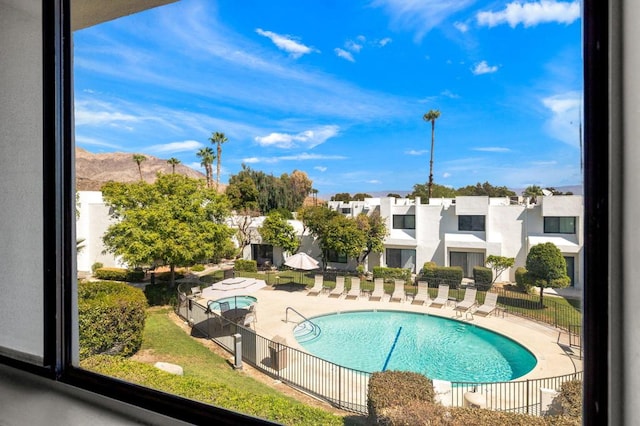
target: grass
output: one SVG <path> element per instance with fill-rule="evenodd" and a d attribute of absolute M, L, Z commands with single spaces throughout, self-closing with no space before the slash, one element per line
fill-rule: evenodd
<path fill-rule="evenodd" d="M 180 329 L 167 315 L 172 311 L 167 307 L 149 309 L 145 328 L 143 344 L 140 352 L 146 356 L 150 355 L 153 360 L 174 363 L 183 367 L 184 376 L 175 376 L 161 371 L 148 364 L 118 357 L 100 355 L 82 361 L 81 366 L 90 370 L 210 404 L 289 425 L 339 425 L 360 423 L 349 417 L 342 417 L 325 410 L 306 405 L 273 389 L 267 385 L 248 376 L 241 371 L 233 370 L 225 358 L 219 356 Z"/>

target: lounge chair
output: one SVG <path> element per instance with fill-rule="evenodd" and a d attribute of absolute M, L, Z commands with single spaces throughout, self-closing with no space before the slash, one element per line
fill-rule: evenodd
<path fill-rule="evenodd" d="M 380 301 L 384 295 L 384 282 L 383 278 L 375 278 L 374 281 L 374 289 L 369 298 L 369 300 L 376 301 Z"/>
<path fill-rule="evenodd" d="M 404 288 L 404 284 L 405 284 L 404 280 L 395 280 L 394 284 L 395 284 L 393 293 L 392 294 L 390 298 L 390 302 L 402 302 L 405 298 L 406 296 Z"/>
<path fill-rule="evenodd" d="M 466 312 L 471 308 L 477 304 L 476 298 L 477 288 L 467 288 L 465 292 L 464 299 L 455 306 L 456 315 Z"/>
<path fill-rule="evenodd" d="M 439 285 L 438 288 L 438 293 L 436 298 L 432 301 L 430 306 L 441 308 L 447 304 L 449 295 L 449 286 L 447 285 Z"/>
<path fill-rule="evenodd" d="M 336 284 L 335 288 L 330 291 L 329 296 L 330 297 L 340 297 L 344 292 L 345 281 L 345 277 L 343 276 L 336 276 Z"/>
<path fill-rule="evenodd" d="M 310 289 L 308 291 L 307 296 L 316 296 L 320 294 L 323 290 L 323 275 L 319 274 L 315 276 L 314 286 Z"/>
<path fill-rule="evenodd" d="M 419 281 L 418 284 L 417 292 L 413 299 L 412 304 L 418 304 L 422 305 L 429 301 L 430 301 L 429 295 L 428 292 L 428 283 L 425 281 Z"/>
<path fill-rule="evenodd" d="M 360 284 L 360 278 L 356 277 L 352 277 L 351 280 L 351 287 L 346 296 L 345 295 L 345 299 L 353 298 L 357 299 L 359 298 L 361 293 Z"/>
<path fill-rule="evenodd" d="M 196 286 L 191 288 L 191 297 L 196 298 L 198 298 L 202 296 L 202 291 L 200 287 L 198 286 Z"/>
<path fill-rule="evenodd" d="M 487 292 L 485 298 L 484 303 L 476 309 L 473 313 L 475 314 L 479 314 L 482 316 L 487 316 L 491 314 L 497 307 L 498 293 L 491 293 Z"/>

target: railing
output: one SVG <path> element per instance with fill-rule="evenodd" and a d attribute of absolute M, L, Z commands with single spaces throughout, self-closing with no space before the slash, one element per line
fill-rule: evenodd
<path fill-rule="evenodd" d="M 292 311 L 302 318 L 304 319 L 304 323 L 306 323 L 310 324 L 312 328 L 311 331 L 316 338 L 320 335 L 321 331 L 320 327 L 316 324 L 307 318 L 295 309 L 292 307 L 287 307 L 285 311 L 285 322 L 289 323 L 288 316 L 289 311 Z"/>
<path fill-rule="evenodd" d="M 242 341 L 242 360 L 257 369 L 292 386 L 326 401 L 338 408 L 367 415 L 367 396 L 370 373 L 344 367 L 291 347 L 280 341 L 273 341 L 257 334 L 251 329 L 229 321 L 215 312 L 208 311 L 205 307 L 187 298 L 177 306 L 177 313 L 191 324 L 192 328 L 233 354 L 235 350 L 235 335 L 240 334 Z M 541 389 L 552 389 L 558 391 L 563 382 L 576 379 L 582 379 L 582 372 L 551 378 L 495 383 L 470 383 L 460 382 L 452 383 L 450 402 L 451 406 L 464 406 L 465 392 L 477 392 L 485 396 L 486 408 L 539 415 L 545 413 L 544 398 Z"/>

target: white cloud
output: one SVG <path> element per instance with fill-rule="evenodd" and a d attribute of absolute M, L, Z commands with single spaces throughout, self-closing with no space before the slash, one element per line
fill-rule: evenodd
<path fill-rule="evenodd" d="M 473 75 L 478 75 L 497 72 L 498 68 L 498 66 L 489 66 L 487 62 L 485 61 L 480 61 L 482 62 L 476 64 L 472 71 Z"/>
<path fill-rule="evenodd" d="M 349 41 L 345 42 L 345 48 L 350 51 L 358 53 L 359 52 L 360 52 L 363 46 L 362 44 L 359 44 L 351 40 L 347 40 Z"/>
<path fill-rule="evenodd" d="M 390 15 L 391 19 L 392 25 L 400 29 L 408 29 L 415 32 L 415 39 L 419 41 L 423 38 L 425 34 L 451 16 L 473 4 L 476 0 L 373 0 L 373 6 L 382 7 Z"/>
<path fill-rule="evenodd" d="M 388 37 L 387 37 L 378 41 L 378 45 L 381 47 L 383 47 L 392 42 L 392 39 Z"/>
<path fill-rule="evenodd" d="M 77 101 L 75 104 L 75 108 L 74 117 L 76 126 L 91 125 L 121 125 L 124 123 L 133 123 L 141 121 L 140 117 L 131 114 L 120 112 L 113 106 L 109 104 L 97 102 L 93 103 Z"/>
<path fill-rule="evenodd" d="M 294 58 L 298 58 L 305 54 L 307 54 L 316 51 L 316 50 L 300 43 L 290 36 L 277 34 L 271 31 L 266 31 L 259 28 L 255 32 L 258 34 L 268 38 L 280 49 L 290 54 Z"/>
<path fill-rule="evenodd" d="M 461 22 L 456 22 L 453 24 L 455 28 L 459 30 L 460 32 L 465 33 L 469 30 L 469 26 L 465 23 Z"/>
<path fill-rule="evenodd" d="M 381 181 L 374 179 L 372 180 L 365 181 L 367 182 L 365 183 L 374 184 L 380 184 L 381 182 Z"/>
<path fill-rule="evenodd" d="M 244 158 L 241 162 L 248 163 L 277 163 L 281 161 L 298 161 L 321 160 L 345 160 L 349 157 L 337 155 L 328 155 L 316 154 L 302 153 L 295 155 L 280 156 L 264 157 L 252 157 Z"/>
<path fill-rule="evenodd" d="M 325 142 L 327 140 L 337 135 L 339 131 L 339 126 L 333 125 L 329 125 L 309 130 L 308 130 L 295 134 L 277 133 L 275 132 L 263 137 L 255 137 L 255 141 L 262 146 L 271 146 L 279 148 L 292 148 L 302 146 L 310 149 Z"/>
<path fill-rule="evenodd" d="M 447 89 L 442 92 L 441 93 L 442 96 L 452 99 L 458 99 L 461 97 Z"/>
<path fill-rule="evenodd" d="M 247 157 L 249 158 L 245 158 L 241 161 L 244 163 L 250 164 L 254 163 L 258 163 L 261 162 L 260 158 L 256 157 Z"/>
<path fill-rule="evenodd" d="M 476 148 L 472 148 L 472 150 L 476 151 L 487 152 L 502 153 L 512 151 L 508 148 L 504 147 L 478 147 Z"/>
<path fill-rule="evenodd" d="M 447 172 L 446 172 L 442 174 L 443 179 L 444 178 L 448 178 L 452 176 L 452 174 Z"/>
<path fill-rule="evenodd" d="M 314 169 L 319 171 L 321 172 L 325 172 L 327 169 L 327 167 L 323 166 L 315 166 Z"/>
<path fill-rule="evenodd" d="M 335 48 L 334 51 L 338 57 L 340 57 L 351 62 L 355 62 L 355 60 L 350 52 L 340 48 Z"/>
<path fill-rule="evenodd" d="M 187 140 L 180 142 L 175 142 L 150 146 L 145 149 L 151 152 L 163 153 L 172 152 L 182 152 L 195 151 L 203 147 L 205 145 L 200 142 L 192 140 Z"/>
<path fill-rule="evenodd" d="M 579 125 L 581 118 L 581 95 L 577 92 L 569 92 L 567 93 L 552 96 L 542 99 L 543 105 L 550 111 L 551 115 L 545 124 L 545 130 L 554 138 L 575 147 L 579 146 Z"/>
<path fill-rule="evenodd" d="M 101 147 L 118 150 L 123 150 L 124 148 L 119 145 L 114 144 L 97 139 L 83 136 L 79 134 L 76 134 L 75 141 L 78 145 L 85 145 Z"/>
<path fill-rule="evenodd" d="M 425 154 L 429 151 L 427 150 L 412 150 L 414 149 L 406 151 L 405 150 L 405 154 L 415 156 L 420 156 Z"/>
<path fill-rule="evenodd" d="M 542 23 L 553 23 L 570 24 L 580 18 L 580 2 L 577 0 L 570 2 L 562 2 L 554 0 L 539 0 L 541 1 L 524 3 L 516 1 L 507 4 L 504 10 L 496 12 L 479 12 L 476 17 L 478 24 L 492 27 L 506 23 L 513 28 L 520 24 L 526 27 L 535 26 Z"/>

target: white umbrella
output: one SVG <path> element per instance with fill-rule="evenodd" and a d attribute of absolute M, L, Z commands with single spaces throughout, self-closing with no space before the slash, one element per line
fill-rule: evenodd
<path fill-rule="evenodd" d="M 288 258 L 284 263 L 285 265 L 295 269 L 302 270 L 310 270 L 317 269 L 319 265 L 319 262 L 304 252 L 300 252 Z"/>
<path fill-rule="evenodd" d="M 202 290 L 202 297 L 211 300 L 216 300 L 221 298 L 245 295 L 255 292 L 262 288 L 266 287 L 266 282 L 263 280 L 251 278 L 231 278 L 220 281 Z"/>

